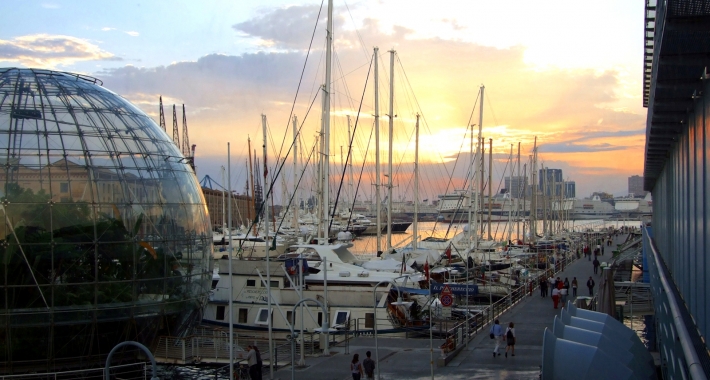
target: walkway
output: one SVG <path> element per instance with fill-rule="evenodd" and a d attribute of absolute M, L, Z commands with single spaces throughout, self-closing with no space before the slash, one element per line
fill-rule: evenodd
<path fill-rule="evenodd" d="M 439 380 L 476 379 L 538 379 L 540 372 L 543 333 L 545 328 L 552 328 L 554 316 L 559 314 L 562 308 L 554 309 L 551 297 L 542 298 L 537 289 L 534 294 L 510 309 L 499 318 L 502 326 L 507 326 L 508 322 L 514 322 L 517 337 L 516 356 L 492 356 L 493 344 L 485 330 L 472 338 L 467 349 L 462 350 L 446 367 L 434 368 L 434 378 Z M 403 339 L 378 337 L 381 379 L 404 380 L 431 379 L 429 339 Z M 374 359 L 374 338 L 359 337 L 350 341 L 348 354 L 345 347 L 331 348 L 331 357 L 306 358 L 308 367 L 295 370 L 295 378 L 307 380 L 339 380 L 352 379 L 349 375 L 349 364 L 354 353 L 358 353 L 362 361 L 367 350 L 371 350 Z M 579 283 L 578 296 L 589 296 L 585 281 L 592 275 L 596 283 L 595 292 L 599 289 L 600 275 L 594 276 L 592 262 L 585 259 L 579 259 L 557 274 L 563 281 L 566 276 L 571 283 L 573 277 L 577 277 Z M 285 367 L 274 373 L 274 379 L 291 379 L 291 367 Z M 604 255 L 599 257 L 600 261 L 611 260 L 612 248 L 607 246 Z M 434 340 L 434 361 L 441 353 L 438 348 L 444 341 Z M 627 235 L 621 235 L 616 238 L 612 247 L 624 240 Z M 269 370 L 265 367 L 263 379 L 268 379 Z"/>

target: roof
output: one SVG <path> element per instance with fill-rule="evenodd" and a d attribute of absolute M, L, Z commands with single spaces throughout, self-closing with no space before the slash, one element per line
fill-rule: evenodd
<path fill-rule="evenodd" d="M 644 59 L 644 106 L 648 108 L 646 135 L 644 181 L 644 190 L 652 190 L 665 164 L 669 153 L 678 137 L 687 127 L 689 114 L 702 92 L 703 81 L 709 78 L 706 68 L 710 66 L 710 2 L 706 0 L 668 0 L 664 1 L 646 0 L 645 18 Z"/>

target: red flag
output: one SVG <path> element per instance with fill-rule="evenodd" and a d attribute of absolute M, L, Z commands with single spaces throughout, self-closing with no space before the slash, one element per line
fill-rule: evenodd
<path fill-rule="evenodd" d="M 451 245 L 449 245 L 445 251 L 445 253 L 450 264 L 451 260 Z"/>
<path fill-rule="evenodd" d="M 429 281 L 429 269 L 428 258 L 424 265 L 424 270 L 425 276 L 427 281 Z"/>

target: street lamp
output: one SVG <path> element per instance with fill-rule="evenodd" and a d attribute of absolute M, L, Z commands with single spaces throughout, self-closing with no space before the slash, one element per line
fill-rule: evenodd
<path fill-rule="evenodd" d="M 373 310 L 373 317 L 374 327 L 373 325 L 375 344 L 375 358 L 377 373 L 377 379 L 380 379 L 380 368 L 378 351 L 377 328 L 377 319 L 376 315 L 377 305 L 377 296 L 376 291 L 379 286 L 383 284 L 388 283 L 392 285 L 397 289 L 398 295 L 397 301 L 390 304 L 395 306 L 406 305 L 408 304 L 406 302 L 402 302 L 401 297 L 401 293 L 399 288 L 396 283 L 392 280 L 382 280 L 376 284 L 373 290 L 374 305 Z"/>
<path fill-rule="evenodd" d="M 291 379 L 294 380 L 295 378 L 295 351 L 294 342 L 296 337 L 293 323 L 290 323 L 291 337 Z M 327 311 L 323 304 L 316 300 L 311 298 L 307 298 L 299 301 L 293 306 L 292 315 L 296 316 L 296 308 L 301 304 L 305 302 L 310 301 L 315 302 L 323 311 L 324 315 L 327 315 Z M 321 325 L 321 329 L 313 329 L 316 331 L 325 332 L 326 336 L 326 342 L 329 339 L 328 334 L 330 331 L 329 327 Z M 300 338 L 303 339 L 303 337 Z"/>

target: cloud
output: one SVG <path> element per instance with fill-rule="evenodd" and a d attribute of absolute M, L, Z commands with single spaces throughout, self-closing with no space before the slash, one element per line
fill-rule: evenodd
<path fill-rule="evenodd" d="M 131 36 L 135 37 L 139 36 L 139 32 L 133 31 L 126 31 L 123 33 L 125 33 Z"/>
<path fill-rule="evenodd" d="M 27 66 L 41 68 L 53 68 L 64 65 L 69 65 L 79 61 L 120 61 L 121 58 L 102 50 L 97 46 L 83 39 L 69 36 L 59 35 L 37 34 L 16 37 L 11 40 L 0 40 L 0 60 L 20 63 Z"/>
<path fill-rule="evenodd" d="M 380 99 L 381 157 L 387 157 L 387 87 L 389 79 L 389 48 L 397 50 L 395 61 L 395 130 L 394 161 L 403 164 L 412 163 L 414 114 L 421 113 L 420 154 L 422 167 L 440 168 L 439 178 L 431 174 L 429 199 L 446 191 L 445 184 L 459 150 L 468 151 L 466 125 L 478 124 L 477 94 L 480 84 L 485 84 L 483 135 L 486 140 L 493 137 L 496 162 L 505 161 L 511 145 L 522 142 L 522 158 L 525 162 L 537 137 L 541 161 L 550 167 L 565 167 L 565 176 L 577 181 L 579 193 L 625 188 L 625 176 L 642 172 L 645 112 L 639 99 L 637 107 L 617 90 L 628 85 L 615 70 L 598 71 L 532 67 L 525 63 L 526 47 L 496 48 L 458 40 L 416 37 L 411 29 L 395 26 L 384 31 L 375 19 L 366 19 L 357 31 L 344 29 L 342 16 L 338 15 L 333 78 L 333 144 L 331 155 L 347 140 L 347 123 L 343 114 L 355 115 L 358 109 L 362 110 L 352 155 L 360 165 L 369 143 L 368 162 L 373 161 L 374 141 L 370 140 L 374 110 L 372 77 L 364 89 L 371 62 L 372 46 L 388 47 L 380 50 Z M 259 41 L 261 51 L 234 55 L 211 54 L 198 59 L 156 67 L 127 66 L 96 73 L 106 87 L 133 101 L 157 119 L 158 96 L 162 95 L 167 107 L 173 102 L 186 105 L 192 142 L 198 144 L 198 174 L 219 178 L 218 164 L 226 155 L 226 141 L 232 141 L 232 154 L 240 161 L 246 156 L 246 135 L 261 140 L 261 113 L 266 114 L 273 144 L 278 152 L 283 135 L 290 144 L 289 117 L 297 86 L 302 86 L 293 111 L 305 125 L 302 132 L 304 152 L 310 150 L 320 123 L 320 98 L 313 103 L 323 79 L 323 28 L 320 24 L 302 80 L 301 74 L 318 9 L 315 5 L 275 9 L 233 26 L 242 36 Z M 459 161 L 454 174 L 459 185 L 466 170 L 467 161 Z M 502 170 L 494 171 L 494 178 L 502 176 Z M 364 48 L 359 41 L 368 41 Z"/>
<path fill-rule="evenodd" d="M 307 46 L 313 34 L 316 20 L 319 20 L 319 30 L 325 29 L 320 26 L 325 24 L 326 16 L 326 9 L 314 5 L 292 6 L 267 11 L 252 19 L 231 26 L 239 32 L 244 33 L 244 36 L 256 39 L 259 45 L 280 48 L 304 50 Z M 344 23 L 342 16 L 334 16 L 334 29 L 339 30 Z M 323 44 L 318 40 L 317 47 Z"/>
<path fill-rule="evenodd" d="M 61 7 L 57 4 L 51 3 L 43 3 L 41 6 L 46 9 L 58 9 Z"/>
<path fill-rule="evenodd" d="M 116 28 L 108 27 L 104 27 L 100 30 L 105 31 L 109 31 L 116 30 Z"/>

